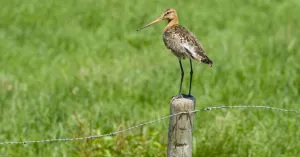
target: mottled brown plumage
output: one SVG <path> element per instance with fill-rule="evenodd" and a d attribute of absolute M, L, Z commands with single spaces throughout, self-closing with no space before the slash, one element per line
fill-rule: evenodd
<path fill-rule="evenodd" d="M 140 30 L 149 26 L 162 20 L 167 20 L 168 22 L 167 26 L 164 28 L 163 39 L 165 45 L 179 60 L 180 67 L 181 71 L 181 79 L 179 92 L 179 96 L 181 96 L 182 80 L 183 82 L 184 72 L 182 66 L 181 59 L 189 58 L 190 60 L 190 66 L 191 70 L 190 75 L 190 81 L 189 96 L 191 93 L 192 76 L 193 74 L 192 63 L 191 61 L 192 59 L 196 61 L 211 65 L 211 67 L 213 63 L 208 57 L 205 53 L 203 48 L 200 42 L 195 35 L 182 26 L 178 24 L 178 18 L 177 13 L 175 9 L 167 9 L 159 18 L 152 22 L 147 25 L 146 25 L 139 29 L 137 30 Z"/>
<path fill-rule="evenodd" d="M 163 40 L 166 47 L 171 50 L 172 53 L 176 56 L 181 59 L 190 58 L 197 61 L 205 63 L 211 65 L 213 64 L 211 60 L 206 55 L 202 46 L 196 37 L 196 36 L 180 25 L 173 25 L 165 30 L 163 34 Z"/>

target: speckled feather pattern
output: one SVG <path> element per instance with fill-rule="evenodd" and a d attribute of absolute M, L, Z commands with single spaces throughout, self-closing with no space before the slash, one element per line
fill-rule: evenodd
<path fill-rule="evenodd" d="M 207 56 L 205 53 L 203 48 L 199 41 L 193 33 L 192 33 L 182 26 L 177 24 L 170 27 L 165 30 L 163 34 L 163 40 L 165 45 L 174 55 L 180 59 L 190 58 L 207 64 L 212 64 L 212 62 Z"/>

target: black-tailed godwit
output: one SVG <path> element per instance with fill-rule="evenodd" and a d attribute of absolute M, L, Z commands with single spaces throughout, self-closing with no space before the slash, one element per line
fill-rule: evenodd
<path fill-rule="evenodd" d="M 175 9 L 167 9 L 159 18 L 152 22 L 142 27 L 137 30 L 138 31 L 162 20 L 167 20 L 168 22 L 167 26 L 164 28 L 163 35 L 163 40 L 166 47 L 179 59 L 179 63 L 181 72 L 181 79 L 180 83 L 179 94 L 178 96 L 182 97 L 182 84 L 184 76 L 184 72 L 181 61 L 182 59 L 189 58 L 190 62 L 190 76 L 189 95 L 191 95 L 192 78 L 193 74 L 192 59 L 209 65 L 212 66 L 213 62 L 208 57 L 205 53 L 203 48 L 200 42 L 194 34 L 182 26 L 178 24 L 178 18 L 177 13 Z"/>

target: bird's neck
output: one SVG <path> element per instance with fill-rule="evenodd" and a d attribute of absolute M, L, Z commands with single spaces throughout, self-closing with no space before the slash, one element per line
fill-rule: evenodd
<path fill-rule="evenodd" d="M 167 25 L 164 29 L 165 32 L 168 28 L 169 28 L 175 25 L 178 25 L 178 18 L 173 18 L 175 19 L 169 20 Z"/>

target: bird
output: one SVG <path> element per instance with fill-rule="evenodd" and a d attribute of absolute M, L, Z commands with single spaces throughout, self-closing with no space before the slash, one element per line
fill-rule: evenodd
<path fill-rule="evenodd" d="M 183 69 L 181 60 L 188 59 L 189 59 L 190 65 L 190 82 L 189 87 L 188 96 L 191 96 L 192 80 L 193 75 L 193 71 L 192 60 L 203 63 L 208 64 L 211 68 L 214 62 L 210 59 L 209 59 L 205 52 L 203 47 L 200 42 L 194 34 L 184 27 L 180 25 L 179 26 L 178 18 L 176 10 L 172 8 L 167 8 L 161 15 L 161 16 L 152 22 L 136 30 L 139 31 L 151 25 L 159 22 L 163 20 L 167 20 L 167 24 L 163 31 L 163 40 L 164 44 L 178 59 L 179 64 L 181 72 L 181 76 L 178 96 L 176 97 L 182 97 L 182 84 L 184 76 L 184 71 Z"/>

